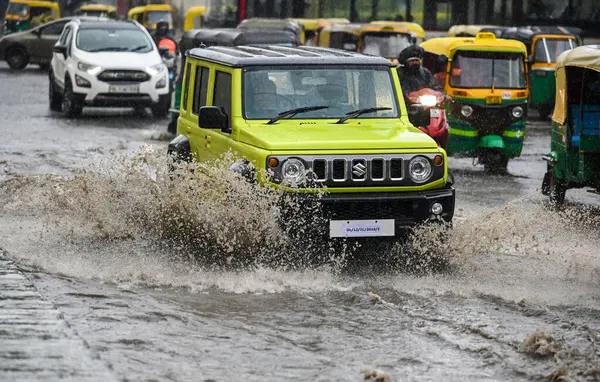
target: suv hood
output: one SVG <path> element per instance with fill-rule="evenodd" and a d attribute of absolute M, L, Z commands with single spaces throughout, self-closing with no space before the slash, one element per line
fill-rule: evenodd
<path fill-rule="evenodd" d="M 360 124 L 350 121 L 345 124 L 336 124 L 332 122 L 321 122 L 317 123 L 305 122 L 279 121 L 271 126 L 263 123 L 255 123 L 241 130 L 239 134 L 239 140 L 244 143 L 272 151 L 285 150 L 322 150 L 359 149 L 426 149 L 437 148 L 435 141 L 416 129 L 408 128 L 401 122 L 386 123 L 371 121 L 366 123 L 362 120 Z"/>
<path fill-rule="evenodd" d="M 78 51 L 76 55 L 79 60 L 88 64 L 101 66 L 104 69 L 132 69 L 143 70 L 147 67 L 161 63 L 162 61 L 158 53 L 154 51 L 146 53 L 126 52 L 97 52 L 93 53 L 89 52 Z"/>

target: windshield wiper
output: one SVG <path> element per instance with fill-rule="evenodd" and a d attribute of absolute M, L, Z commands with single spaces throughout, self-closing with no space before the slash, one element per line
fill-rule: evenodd
<path fill-rule="evenodd" d="M 379 111 L 392 110 L 392 108 L 388 107 L 374 107 L 370 108 L 367 108 L 355 110 L 348 113 L 337 121 L 336 124 L 343 124 L 349 119 L 357 117 L 363 114 L 371 113 Z"/>
<path fill-rule="evenodd" d="M 142 46 L 138 46 L 134 48 L 130 49 L 129 50 L 129 51 L 134 52 L 136 52 L 145 48 L 149 48 L 149 46 L 148 45 L 144 45 Z"/>
<path fill-rule="evenodd" d="M 106 48 L 101 48 L 90 50 L 90 52 L 95 52 L 112 51 L 127 51 L 130 49 L 123 47 L 104 47 Z"/>
<path fill-rule="evenodd" d="M 304 107 L 293 109 L 279 113 L 278 116 L 273 118 L 266 123 L 268 124 L 272 124 L 283 118 L 290 118 L 296 115 L 296 114 L 319 110 L 326 109 L 329 107 L 325 105 L 320 105 L 322 106 L 314 106 Z"/>

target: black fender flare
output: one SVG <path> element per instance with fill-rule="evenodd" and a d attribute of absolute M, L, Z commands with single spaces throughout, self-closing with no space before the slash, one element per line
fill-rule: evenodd
<path fill-rule="evenodd" d="M 190 144 L 188 138 L 183 134 L 178 135 L 169 143 L 167 151 L 168 155 L 173 156 L 176 161 L 181 161 L 192 162 L 192 156 Z"/>

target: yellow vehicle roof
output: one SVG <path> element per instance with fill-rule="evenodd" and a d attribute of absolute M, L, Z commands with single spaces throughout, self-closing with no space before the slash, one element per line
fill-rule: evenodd
<path fill-rule="evenodd" d="M 557 68 L 569 66 L 579 67 L 600 72 L 600 45 L 588 45 L 586 46 L 582 46 L 563 52 L 557 59 Z"/>
<path fill-rule="evenodd" d="M 80 7 L 79 10 L 84 11 L 101 11 L 105 10 L 109 12 L 116 11 L 116 7 L 108 5 L 100 4 L 88 4 Z"/>
<path fill-rule="evenodd" d="M 151 4 L 145 6 L 145 10 L 150 11 L 172 11 L 174 10 L 172 6 L 169 4 Z"/>
<path fill-rule="evenodd" d="M 364 24 L 360 30 L 360 32 L 385 32 L 385 31 L 401 33 L 410 34 L 410 30 L 405 26 L 386 24 L 368 23 L 370 24 Z"/>
<path fill-rule="evenodd" d="M 499 26 L 491 25 L 453 25 L 448 31 L 448 37 L 454 37 L 460 34 L 467 34 L 471 36 L 475 36 L 484 28 L 499 28 Z"/>
<path fill-rule="evenodd" d="M 425 31 L 421 25 L 417 23 L 412 22 L 398 21 L 373 21 L 372 24 L 383 25 L 390 25 L 404 27 L 408 28 L 409 31 L 414 33 L 417 37 L 421 38 L 425 38 Z"/>
<path fill-rule="evenodd" d="M 443 54 L 451 58 L 457 49 L 466 49 L 471 50 L 495 48 L 500 51 L 517 51 L 526 55 L 526 47 L 522 42 L 514 40 L 500 39 L 496 38 L 494 34 L 490 32 L 483 32 L 474 37 L 456 37 L 434 38 L 423 42 L 419 45 L 426 51 L 440 55 Z"/>
<path fill-rule="evenodd" d="M 141 13 L 145 11 L 146 7 L 144 6 L 140 6 L 132 8 L 128 11 L 128 15 L 136 14 L 137 13 Z"/>
<path fill-rule="evenodd" d="M 353 34 L 359 34 L 360 30 L 365 24 L 356 23 L 340 24 L 335 23 L 337 24 L 332 24 L 325 26 L 324 31 L 335 32 L 343 32 Z"/>
<path fill-rule="evenodd" d="M 204 6 L 192 6 L 186 11 L 186 15 L 191 14 L 202 15 L 206 13 L 206 7 Z"/>
<path fill-rule="evenodd" d="M 10 0 L 11 3 L 26 4 L 30 6 L 54 8 L 59 9 L 59 7 L 58 3 L 48 1 L 28 0 Z"/>
<path fill-rule="evenodd" d="M 316 19 L 298 18 L 289 18 L 288 20 L 294 21 L 302 25 L 306 31 L 307 30 L 312 31 L 317 29 L 319 27 L 320 23 L 320 19 Z"/>

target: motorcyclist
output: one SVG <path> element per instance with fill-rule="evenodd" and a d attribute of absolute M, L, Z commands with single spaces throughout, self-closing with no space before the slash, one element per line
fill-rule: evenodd
<path fill-rule="evenodd" d="M 417 45 L 411 45 L 400 52 L 398 59 L 399 64 L 397 69 L 401 85 L 405 96 L 410 93 L 425 88 L 430 88 L 437 91 L 443 91 L 443 88 L 428 69 L 422 66 L 422 61 L 424 53 L 424 49 Z"/>
<path fill-rule="evenodd" d="M 156 24 L 156 28 L 152 36 L 153 39 L 157 47 L 161 46 L 161 40 L 167 40 L 165 46 L 168 47 L 171 53 L 175 53 L 178 48 L 176 41 L 169 35 L 169 29 L 170 24 L 166 21 L 162 20 Z"/>

